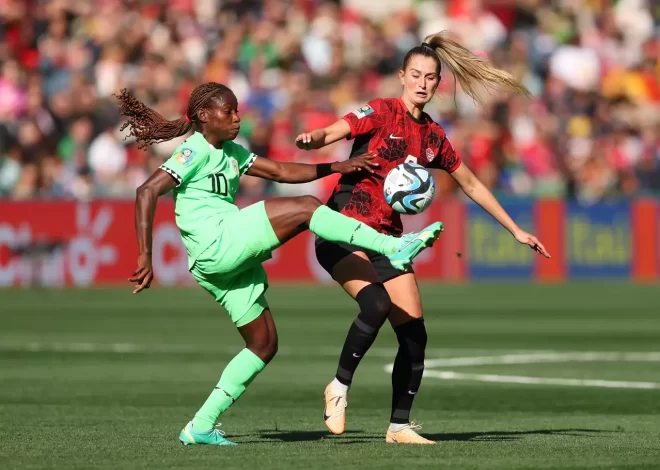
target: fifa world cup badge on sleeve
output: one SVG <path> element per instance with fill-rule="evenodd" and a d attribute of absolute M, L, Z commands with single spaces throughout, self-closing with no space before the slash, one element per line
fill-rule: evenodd
<path fill-rule="evenodd" d="M 355 111 L 356 116 L 360 119 L 373 113 L 374 113 L 374 110 L 370 105 L 366 104 Z"/>
<path fill-rule="evenodd" d="M 426 157 L 428 161 L 428 162 L 432 162 L 435 157 L 433 150 L 431 148 L 427 148 L 426 151 Z"/>
<path fill-rule="evenodd" d="M 238 174 L 239 172 L 239 168 L 237 160 L 231 159 L 231 167 L 234 172 Z"/>
<path fill-rule="evenodd" d="M 196 154 L 196 152 L 192 149 L 186 148 L 181 149 L 175 156 L 175 160 L 185 166 L 189 166 L 192 162 Z"/>

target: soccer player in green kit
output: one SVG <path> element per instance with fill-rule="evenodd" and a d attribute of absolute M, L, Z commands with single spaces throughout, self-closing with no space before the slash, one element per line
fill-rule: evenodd
<path fill-rule="evenodd" d="M 130 126 L 130 135 L 135 137 L 141 148 L 196 131 L 175 150 L 174 154 L 136 190 L 135 224 L 139 248 L 138 268 L 129 280 L 135 283 L 134 295 L 148 288 L 153 280 L 151 249 L 153 220 L 158 197 L 173 190 L 176 221 L 189 257 L 189 268 L 196 281 L 224 307 L 247 344 L 228 364 L 207 400 L 181 432 L 179 438 L 183 444 L 233 445 L 216 426 L 217 418 L 234 403 L 277 352 L 277 331 L 264 294 L 269 284 L 262 263 L 271 257 L 271 251 L 306 229 L 326 240 L 353 244 L 388 256 L 394 266 L 406 271 L 416 256 L 426 247 L 431 246 L 443 229 L 439 221 L 419 232 L 396 237 L 382 234 L 358 221 L 330 209 L 312 196 L 274 198 L 256 203 L 241 210 L 234 203 L 241 175 L 245 174 L 285 183 L 301 183 L 315 180 L 333 173 L 348 174 L 359 171 L 371 171 L 376 165 L 371 154 L 340 162 L 316 165 L 275 162 L 255 155 L 234 142 L 240 128 L 237 99 L 230 89 L 218 83 L 205 83 L 192 90 L 185 117 L 170 122 L 123 89 L 118 96 L 120 113 L 128 118 L 122 129 Z"/>

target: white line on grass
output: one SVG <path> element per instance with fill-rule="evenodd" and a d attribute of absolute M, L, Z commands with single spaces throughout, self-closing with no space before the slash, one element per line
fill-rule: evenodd
<path fill-rule="evenodd" d="M 636 353 L 608 352 L 583 352 L 518 351 L 514 353 L 491 356 L 474 356 L 441 358 L 426 361 L 426 368 L 424 375 L 446 380 L 466 380 L 488 382 L 608 387 L 648 389 L 660 389 L 660 383 L 554 378 L 547 378 L 486 374 L 469 374 L 450 371 L 434 370 L 435 367 L 460 367 L 505 364 L 526 364 L 604 361 L 608 362 L 629 361 L 660 361 L 660 352 Z M 0 341 L 0 352 L 28 352 L 75 353 L 88 354 L 99 353 L 122 354 L 173 354 L 216 353 L 234 355 L 241 346 L 197 346 L 186 344 L 99 343 L 93 342 L 31 342 L 21 343 Z M 309 348 L 294 348 L 280 347 L 278 355 L 290 357 L 338 357 L 341 349 L 329 347 Z M 436 355 L 465 354 L 483 354 L 494 350 L 446 349 L 438 348 L 427 350 L 428 354 Z M 373 357 L 393 357 L 396 353 L 396 348 L 372 348 L 368 354 Z M 393 364 L 384 367 L 387 372 L 391 373 Z"/>
<path fill-rule="evenodd" d="M 536 352 L 527 354 L 507 354 L 499 356 L 466 357 L 454 358 L 443 358 L 425 361 L 426 367 L 469 366 L 476 366 L 498 364 L 525 364 L 548 363 L 581 362 L 627 362 L 631 361 L 638 362 L 650 361 L 651 362 L 660 361 L 660 352 L 631 353 L 615 352 Z"/>
<path fill-rule="evenodd" d="M 543 352 L 508 354 L 493 356 L 485 356 L 442 358 L 425 361 L 426 369 L 423 375 L 444 380 L 462 380 L 486 382 L 552 385 L 644 389 L 660 389 L 660 382 L 639 382 L 590 379 L 548 378 L 491 374 L 483 374 L 465 373 L 433 369 L 439 367 L 463 367 L 488 365 L 558 363 L 579 362 L 660 362 L 660 352 L 561 352 L 543 351 Z M 385 365 L 385 372 L 391 373 L 394 364 Z"/>
<path fill-rule="evenodd" d="M 460 373 L 449 371 L 441 371 L 431 370 L 424 372 L 424 376 L 428 376 L 448 380 L 465 380 L 487 382 L 526 384 L 554 385 L 569 386 L 580 386 L 614 388 L 653 389 L 660 389 L 660 383 L 650 382 L 616 381 L 593 379 L 544 378 L 535 377 L 483 374 Z"/>

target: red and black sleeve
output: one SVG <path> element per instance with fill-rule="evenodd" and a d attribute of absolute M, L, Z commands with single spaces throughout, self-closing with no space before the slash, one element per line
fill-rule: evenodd
<path fill-rule="evenodd" d="M 351 135 L 347 138 L 351 139 L 367 134 L 383 126 L 385 122 L 385 114 L 389 111 L 382 98 L 376 98 L 354 111 L 347 114 L 343 118 L 349 125 L 351 129 Z"/>

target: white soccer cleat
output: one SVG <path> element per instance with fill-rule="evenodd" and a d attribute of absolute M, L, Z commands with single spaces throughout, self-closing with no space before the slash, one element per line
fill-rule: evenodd
<path fill-rule="evenodd" d="M 397 432 L 388 431 L 386 435 L 386 443 L 403 444 L 437 444 L 435 441 L 429 440 L 419 435 L 416 431 L 421 430 L 421 426 L 414 423 L 414 421 L 405 426 Z"/>

